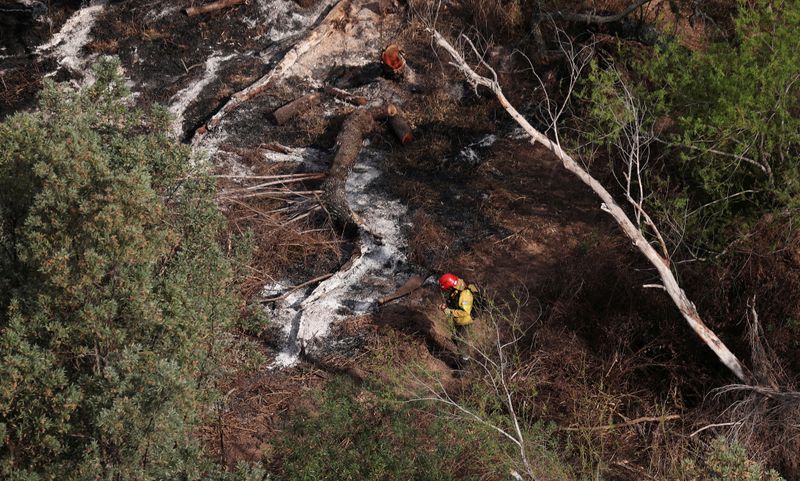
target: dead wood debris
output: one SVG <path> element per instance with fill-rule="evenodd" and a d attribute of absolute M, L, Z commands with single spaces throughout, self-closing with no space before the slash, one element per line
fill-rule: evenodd
<path fill-rule="evenodd" d="M 413 139 L 413 134 L 410 125 L 401 112 L 394 104 L 389 104 L 386 110 L 388 117 L 389 124 L 393 132 L 401 142 L 403 144 L 409 144 Z"/>
<path fill-rule="evenodd" d="M 300 115 L 319 103 L 320 95 L 316 93 L 307 94 L 293 100 L 274 111 L 272 117 L 277 125 L 283 125 L 296 117 Z"/>
<path fill-rule="evenodd" d="M 414 275 L 399 289 L 393 293 L 388 295 L 381 298 L 377 301 L 379 305 L 382 305 L 405 296 L 409 294 L 418 288 L 423 284 L 424 280 L 421 276 Z"/>
<path fill-rule="evenodd" d="M 214 130 L 227 114 L 235 110 L 243 103 L 266 91 L 275 81 L 283 77 L 297 62 L 305 54 L 318 46 L 341 27 L 341 23 L 347 16 L 347 12 L 350 2 L 346 0 L 340 0 L 330 11 L 317 28 L 312 31 L 306 38 L 300 41 L 290 50 L 284 56 L 270 71 L 248 87 L 234 94 L 211 118 L 206 125 L 198 128 L 193 142 L 196 144 L 202 141 L 204 135 L 210 130 Z"/>
<path fill-rule="evenodd" d="M 367 104 L 369 100 L 365 97 L 356 95 L 341 89 L 335 87 L 327 86 L 324 88 L 324 92 L 338 99 L 343 100 L 355 105 L 359 106 L 363 106 Z"/>
<path fill-rule="evenodd" d="M 244 3 L 244 0 L 221 0 L 196 7 L 189 7 L 184 10 L 187 16 L 191 17 L 224 9 Z"/>

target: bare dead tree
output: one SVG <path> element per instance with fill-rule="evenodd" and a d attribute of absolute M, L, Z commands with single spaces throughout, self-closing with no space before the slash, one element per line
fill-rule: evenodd
<path fill-rule="evenodd" d="M 416 381 L 426 394 L 414 398 L 410 402 L 435 402 L 449 407 L 459 416 L 493 430 L 515 447 L 518 454 L 519 469 L 524 474 L 524 478 L 514 469 L 509 474 L 515 479 L 520 480 L 524 479 L 537 480 L 536 470 L 532 460 L 531 446 L 526 437 L 523 416 L 519 411 L 514 400 L 516 394 L 515 379 L 525 379 L 533 367 L 531 363 L 519 362 L 517 354 L 521 340 L 526 336 L 527 332 L 519 328 L 518 310 L 509 312 L 496 306 L 489 306 L 481 317 L 481 323 L 492 331 L 484 340 L 486 344 L 469 339 L 462 339 L 472 357 L 469 362 L 476 367 L 478 375 L 499 404 L 504 415 L 499 419 L 486 414 L 451 395 L 438 379 L 421 379 L 417 377 Z"/>
<path fill-rule="evenodd" d="M 591 56 L 591 47 L 576 48 L 566 35 L 562 35 L 561 48 L 569 68 L 566 98 L 560 103 L 553 101 L 542 87 L 546 97 L 544 104 L 545 111 L 550 120 L 548 130 L 552 139 L 532 126 L 511 104 L 504 95 L 495 70 L 489 65 L 470 39 L 462 34 L 459 38 L 465 47 L 477 56 L 478 67 L 488 72 L 488 77 L 477 73 L 460 52 L 434 28 L 428 28 L 435 42 L 451 56 L 451 64 L 459 70 L 475 89 L 482 86 L 492 91 L 501 105 L 515 121 L 530 137 L 532 143 L 540 143 L 552 152 L 561 162 L 565 169 L 573 173 L 597 195 L 602 202 L 600 208 L 611 215 L 622 231 L 657 271 L 662 283 L 648 286 L 663 289 L 670 297 L 682 316 L 697 335 L 716 355 L 723 364 L 745 385 L 754 385 L 752 378 L 740 361 L 710 328 L 709 329 L 673 274 L 667 252 L 659 253 L 650 243 L 642 232 L 640 223 L 635 222 L 617 202 L 607 189 L 567 152 L 563 149 L 559 133 L 559 120 L 567 107 L 572 92 Z M 634 206 L 640 217 L 655 234 L 659 229 L 641 212 Z M 635 157 L 630 160 L 633 169 L 636 161 Z M 637 205 L 636 197 L 631 196 L 633 204 Z M 544 82 L 535 74 L 543 88 Z"/>

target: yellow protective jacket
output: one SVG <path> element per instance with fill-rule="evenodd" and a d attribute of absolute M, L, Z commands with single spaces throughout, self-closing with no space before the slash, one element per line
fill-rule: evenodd
<path fill-rule="evenodd" d="M 450 294 L 445 311 L 455 324 L 461 326 L 471 325 L 473 321 L 471 314 L 474 298 L 472 292 L 467 288 L 460 290 L 454 288 Z"/>

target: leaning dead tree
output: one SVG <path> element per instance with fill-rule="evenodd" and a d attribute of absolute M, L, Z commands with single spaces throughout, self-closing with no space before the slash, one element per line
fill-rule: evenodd
<path fill-rule="evenodd" d="M 639 225 L 635 223 L 616 201 L 607 189 L 562 148 L 558 130 L 557 121 L 566 106 L 566 102 L 560 107 L 552 106 L 548 99 L 548 107 L 553 135 L 552 140 L 532 126 L 514 107 L 506 98 L 499 83 L 495 70 L 485 62 L 475 46 L 466 36 L 462 35 L 461 39 L 478 58 L 480 68 L 485 69 L 491 77 L 481 75 L 475 71 L 456 48 L 434 29 L 429 29 L 438 45 L 448 52 L 452 60 L 451 64 L 461 72 L 474 88 L 482 86 L 492 91 L 501 105 L 515 121 L 530 136 L 532 144 L 539 143 L 551 151 L 562 163 L 563 167 L 575 175 L 602 200 L 601 209 L 610 214 L 624 233 L 657 271 L 663 283 L 649 286 L 661 288 L 668 294 L 690 327 L 707 346 L 713 351 L 722 363 L 743 383 L 753 384 L 752 378 L 739 360 L 711 329 L 707 327 L 694 305 L 687 296 L 672 271 L 667 253 L 656 250 L 645 237 Z M 572 50 L 564 52 L 571 67 L 571 87 L 573 87 L 582 69 L 588 62 L 587 52 L 575 52 Z M 657 229 L 651 222 L 647 222 L 648 226 L 657 233 Z"/>

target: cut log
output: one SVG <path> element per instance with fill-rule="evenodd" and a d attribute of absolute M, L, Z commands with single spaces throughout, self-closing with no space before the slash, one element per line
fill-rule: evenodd
<path fill-rule="evenodd" d="M 418 288 L 423 284 L 424 280 L 421 276 L 414 275 L 399 289 L 393 293 L 388 295 L 381 298 L 377 301 L 379 305 L 382 305 L 405 296 L 409 294 Z"/>
<path fill-rule="evenodd" d="M 391 44 L 382 52 L 382 60 L 384 67 L 388 73 L 398 78 L 403 76 L 403 72 L 406 66 L 406 62 L 402 51 L 398 45 Z"/>
<path fill-rule="evenodd" d="M 234 6 L 244 3 L 244 0 L 219 0 L 211 3 L 195 7 L 189 7 L 184 10 L 187 16 L 192 17 L 202 14 L 211 12 Z"/>
<path fill-rule="evenodd" d="M 328 94 L 338 99 L 343 100 L 355 105 L 362 106 L 366 105 L 368 103 L 368 99 L 362 96 L 358 96 L 344 90 L 329 86 L 324 87 L 324 91 Z"/>
<path fill-rule="evenodd" d="M 322 187 L 323 192 L 322 200 L 332 217 L 333 221 L 343 228 L 357 227 L 362 223 L 359 218 L 350 208 L 346 199 L 346 180 L 359 155 L 365 135 L 374 128 L 374 121 L 370 112 L 364 109 L 359 109 L 350 114 L 344 122 L 337 138 L 338 149 L 332 162 L 328 177 Z"/>
<path fill-rule="evenodd" d="M 277 125 L 283 125 L 294 118 L 313 107 L 315 105 L 319 103 L 320 97 L 318 93 L 312 93 L 300 97 L 284 105 L 273 112 L 272 117 Z"/>
<path fill-rule="evenodd" d="M 392 130 L 402 144 L 409 144 L 413 139 L 413 133 L 410 125 L 403 116 L 401 111 L 393 104 L 389 104 L 387 108 L 388 121 Z"/>

